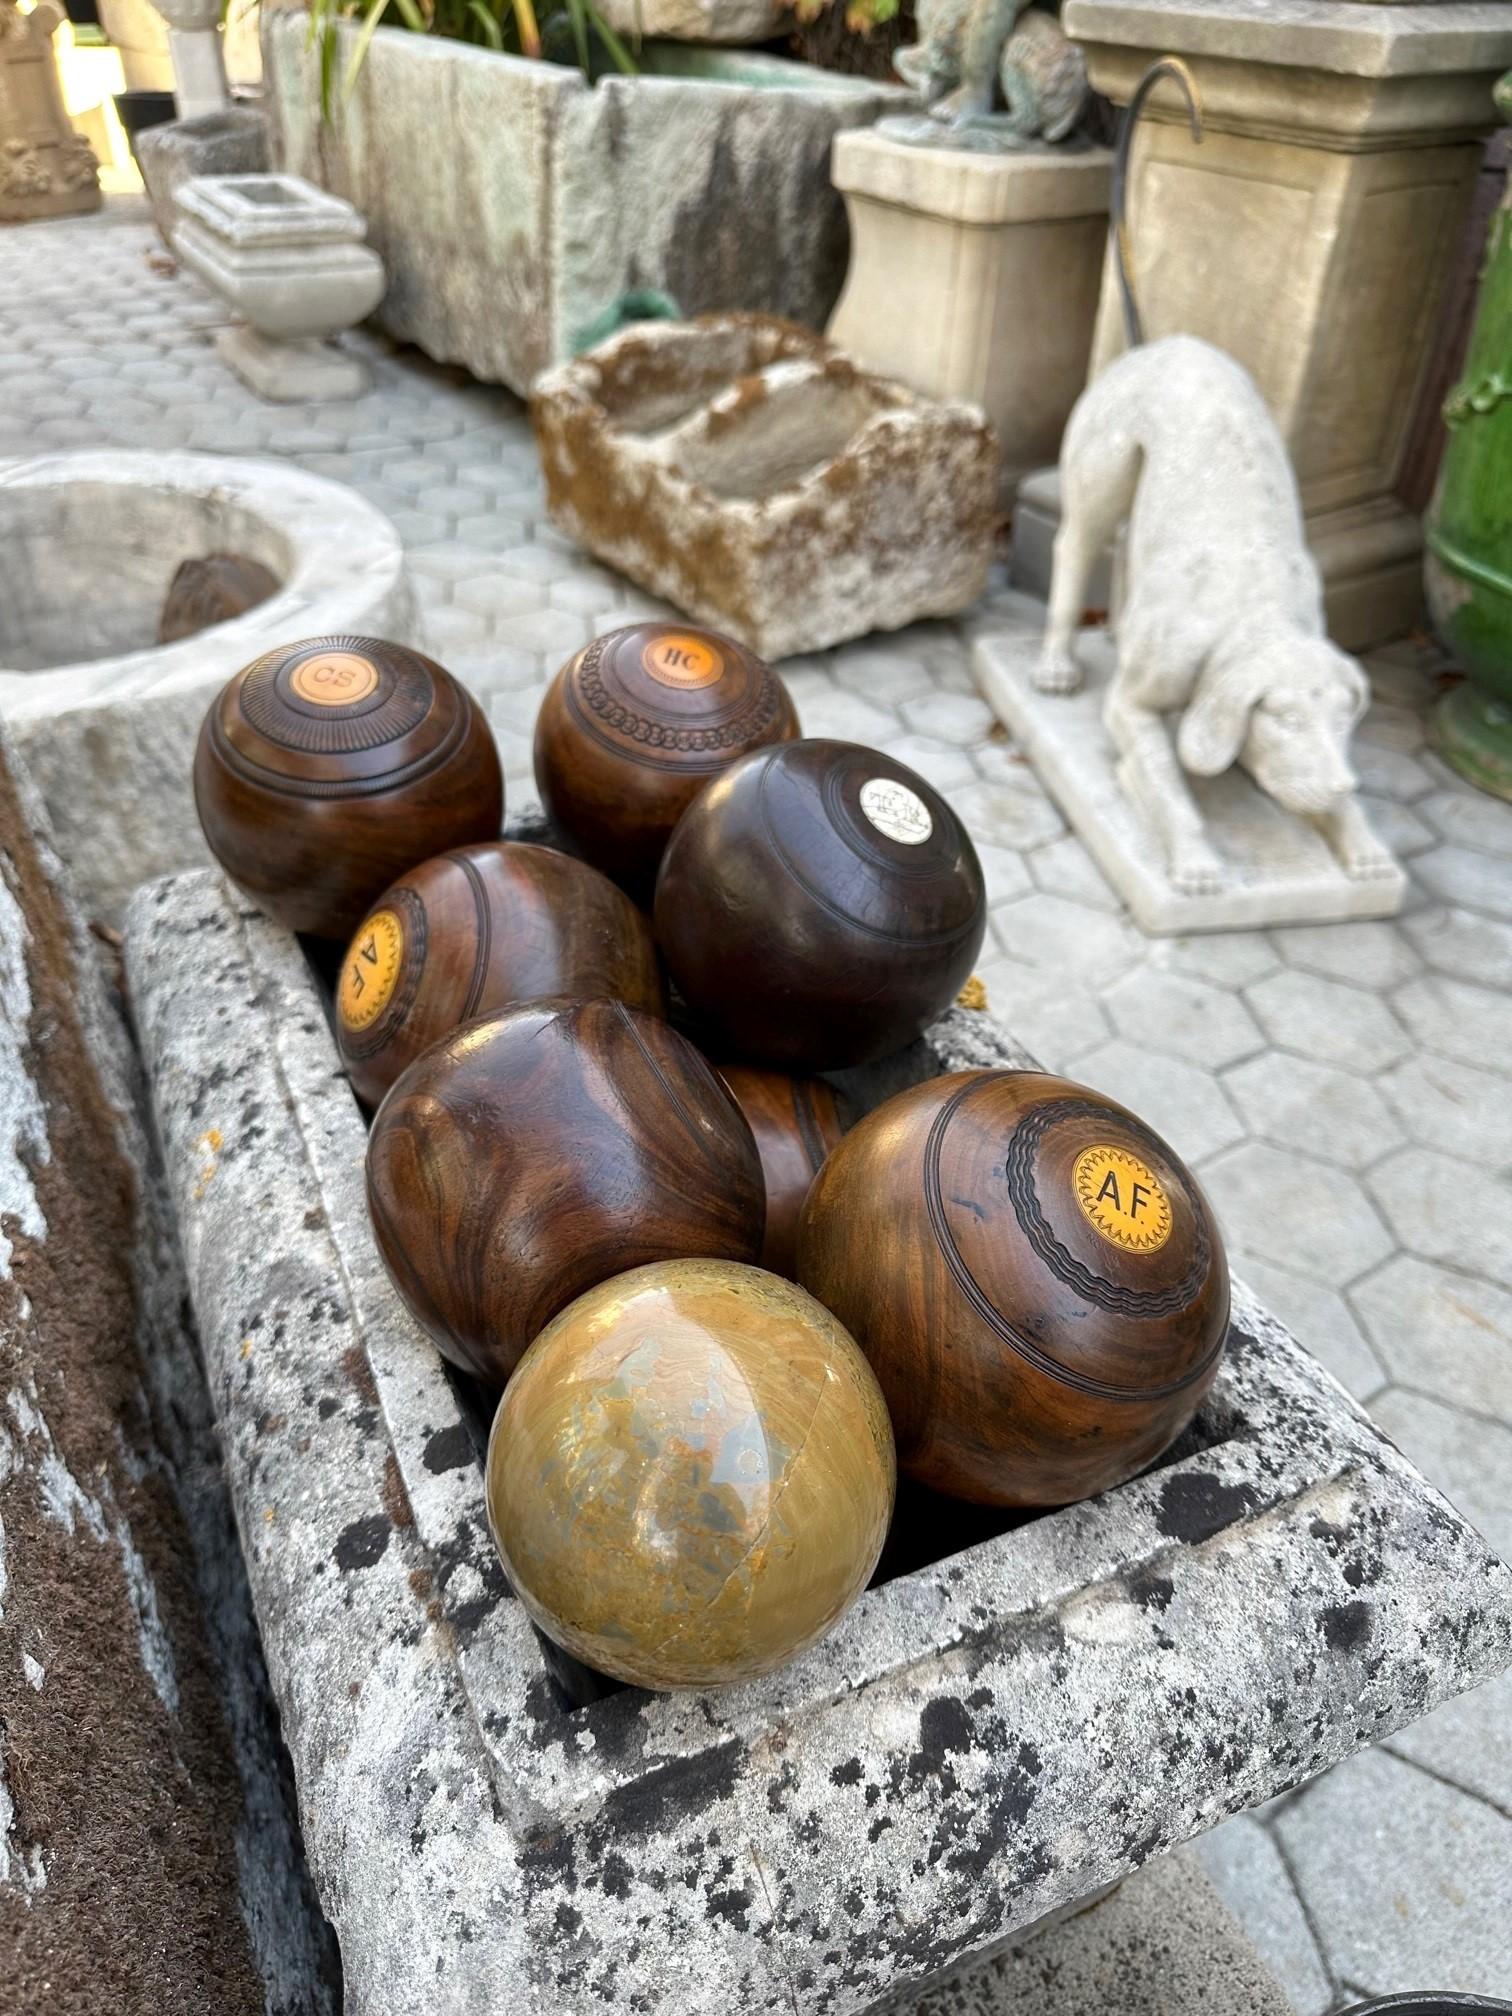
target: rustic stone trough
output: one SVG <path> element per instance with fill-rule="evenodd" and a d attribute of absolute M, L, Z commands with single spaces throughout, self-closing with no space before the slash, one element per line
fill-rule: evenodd
<path fill-rule="evenodd" d="M 486 1532 L 478 1455 L 486 1413 L 447 1371 L 391 1293 L 370 1236 L 361 1186 L 365 1131 L 329 1034 L 321 986 L 297 945 L 206 871 L 139 890 L 128 916 L 127 971 L 272 1684 L 295 1765 L 312 1875 L 343 1949 L 348 2011 L 482 2012 L 860 2012 L 964 1969 L 1237 1810 L 1255 1806 L 1501 1669 L 1512 1657 L 1512 1573 L 1249 1294 L 1237 1286 L 1229 1353 L 1203 1414 L 1158 1468 L 1104 1497 L 995 1532 L 924 1534 L 924 1564 L 874 1585 L 828 1641 L 766 1681 L 708 1696 L 573 1695 L 499 1575 Z M 909 1053 L 843 1083 L 854 1107 L 935 1070 L 1028 1061 L 988 1015 L 953 1010 Z"/>
<path fill-rule="evenodd" d="M 0 460 L 0 711 L 44 797 L 55 839 L 89 911 L 113 918 L 137 881 L 206 859 L 190 788 L 193 748 L 208 701 L 232 674 L 271 645 L 303 636 L 347 632 L 408 636 L 414 619 L 399 535 L 384 515 L 351 489 L 285 464 L 195 453 L 160 454 L 111 449 Z M 238 616 L 172 643 L 158 643 L 159 618 L 180 562 L 222 552 L 252 561 L 274 576 L 276 592 Z"/>

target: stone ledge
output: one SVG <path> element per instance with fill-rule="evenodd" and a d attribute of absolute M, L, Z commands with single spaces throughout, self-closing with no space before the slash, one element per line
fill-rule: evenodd
<path fill-rule="evenodd" d="M 1085 44 L 1125 44 L 1155 54 L 1171 51 L 1208 56 L 1235 63 L 1277 64 L 1373 78 L 1425 77 L 1465 71 L 1500 71 L 1512 63 L 1512 19 L 1500 0 L 1427 0 L 1427 4 L 1361 5 L 1358 0 L 1194 0 L 1067 0 L 1063 22 L 1068 33 Z"/>
<path fill-rule="evenodd" d="M 945 139 L 938 148 L 909 145 L 871 128 L 837 134 L 832 150 L 831 178 L 836 189 L 954 222 L 987 225 L 1107 215 L 1112 156 L 1107 148 L 1032 143 L 999 155 L 952 148 Z"/>
<path fill-rule="evenodd" d="M 1512 1655 L 1512 1575 L 1242 1287 L 1226 1366 L 1193 1435 L 1150 1475 L 871 1590 L 829 1640 L 770 1680 L 711 1697 L 658 1697 L 627 1690 L 572 1710 L 497 1569 L 485 1532 L 475 1416 L 388 1288 L 362 1208 L 363 1129 L 299 949 L 207 872 L 139 891 L 127 934 L 129 974 L 273 1684 L 297 1771 L 313 1872 L 343 1945 L 349 2012 L 655 2008 L 664 2016 L 791 2009 L 796 1995 L 844 2016 L 1008 1946 L 1033 1924 L 1235 1811 L 1259 1804 L 1503 1667 Z M 874 1098 L 927 1071 L 1024 1059 L 989 1017 L 956 1011 L 850 1098 Z"/>

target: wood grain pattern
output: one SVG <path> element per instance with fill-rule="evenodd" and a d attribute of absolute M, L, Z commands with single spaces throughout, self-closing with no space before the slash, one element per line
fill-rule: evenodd
<path fill-rule="evenodd" d="M 521 1003 L 550 997 L 611 998 L 655 1016 L 665 1014 L 664 988 L 648 920 L 620 889 L 592 867 L 551 848 L 520 842 L 495 841 L 452 851 L 415 867 L 379 899 L 371 916 L 359 926 L 344 957 L 337 989 L 336 1034 L 340 1051 L 358 1097 L 375 1106 L 402 1072 L 431 1044 L 469 1020 Z"/>
<path fill-rule="evenodd" d="M 747 756 L 706 789 L 681 822 L 665 853 L 655 899 L 655 928 L 671 977 L 708 1034 L 704 1047 L 715 1053 L 800 1072 L 867 1063 L 905 1045 L 951 1003 L 972 970 L 986 927 L 985 885 L 972 843 L 944 800 L 921 776 L 877 751 L 838 741 L 804 740 Z"/>
<path fill-rule="evenodd" d="M 407 647 L 367 637 L 338 636 L 309 640 L 266 654 L 233 678 L 211 705 L 201 731 L 194 766 L 195 800 L 207 844 L 228 875 L 269 914 L 295 931 L 346 940 L 380 892 L 413 865 L 452 846 L 496 837 L 503 817 L 503 781 L 493 737 L 472 698 L 440 665 Z"/>
<path fill-rule="evenodd" d="M 535 776 L 548 817 L 581 853 L 640 900 L 649 902 L 661 854 L 681 814 L 705 784 L 744 753 L 797 736 L 797 716 L 783 682 L 762 660 L 722 633 L 680 624 L 647 622 L 601 636 L 567 663 L 548 690 L 538 714 L 534 747 Z"/>
<path fill-rule="evenodd" d="M 766 1229 L 760 1265 L 790 1280 L 795 1275 L 797 1230 L 800 1214 L 816 1173 L 844 1133 L 832 1088 L 821 1078 L 801 1077 L 744 1066 L 722 1065 L 718 1070 L 750 1126 L 760 1155 L 766 1192 Z"/>
<path fill-rule="evenodd" d="M 823 1165 L 799 1226 L 799 1279 L 851 1329 L 876 1371 L 892 1412 L 902 1471 L 933 1490 L 1000 1507 L 1064 1504 L 1114 1486 L 1152 1463 L 1191 1420 L 1216 1371 L 1228 1324 L 1228 1275 L 1220 1232 L 1199 1186 L 1167 1145 L 1131 1113 L 1096 1093 L 1043 1073 L 979 1071 L 945 1075 L 898 1094 L 857 1124 Z"/>
<path fill-rule="evenodd" d="M 427 1050 L 395 1084 L 375 1116 L 367 1149 L 367 1192 L 377 1243 L 399 1293 L 448 1359 L 495 1385 L 502 1385 L 532 1338 L 575 1296 L 634 1265 L 689 1256 L 754 1262 L 763 1242 L 764 1196 L 756 1145 L 738 1107 L 698 1051 L 662 1021 L 609 1000 L 536 1003 L 470 1024 Z"/>
<path fill-rule="evenodd" d="M 861 1353 L 832 1315 L 799 1288 L 757 1268 L 695 1259 L 636 1269 L 592 1290 L 563 1311 L 528 1351 L 499 1406 L 488 1451 L 486 1489 L 491 1527 L 511 1586 L 542 1629 L 581 1661 L 632 1684 L 652 1688 L 704 1688 L 756 1678 L 792 1658 L 828 1631 L 867 1584 L 887 1531 L 896 1479 L 892 1439 L 882 1395 Z"/>

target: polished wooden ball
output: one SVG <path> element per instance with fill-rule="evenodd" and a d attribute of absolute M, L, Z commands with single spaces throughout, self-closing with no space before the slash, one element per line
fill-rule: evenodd
<path fill-rule="evenodd" d="M 578 1659 L 629 1684 L 658 1689 L 707 1688 L 764 1675 L 820 1639 L 865 1588 L 883 1545 L 893 1501 L 896 1465 L 886 1407 L 866 1361 L 835 1318 L 801 1289 L 759 1268 L 695 1259 L 641 1267 L 606 1282 L 570 1303 L 531 1346 L 499 1404 L 487 1454 L 486 1495 L 492 1531 L 512 1588 L 543 1631 Z"/>
<path fill-rule="evenodd" d="M 549 997 L 612 998 L 656 1016 L 665 1013 L 664 990 L 648 919 L 617 886 L 585 863 L 545 846 L 497 840 L 450 852 L 419 865 L 388 889 L 352 937 L 335 988 L 338 1047 L 355 1090 L 371 1106 L 432 1042 L 466 1022 L 508 1006 Z"/>
<path fill-rule="evenodd" d="M 1098 1093 L 1038 1071 L 970 1071 L 941 1076 L 896 1095 L 859 1122 L 824 1163 L 806 1204 L 799 1235 L 799 1278 L 856 1336 L 878 1376 L 894 1420 L 901 1470 L 924 1485 L 968 1500 L 1003 1506 L 1061 1505 L 1110 1488 L 1150 1465 L 1189 1423 L 1215 1374 L 1229 1322 L 1228 1274 L 1220 1231 L 1199 1185 L 1162 1139 L 1131 1113 Z"/>
<path fill-rule="evenodd" d="M 440 665 L 408 647 L 362 636 L 331 636 L 282 647 L 256 660 L 228 683 L 205 715 L 194 764 L 194 797 L 208 846 L 232 880 L 277 920 L 297 931 L 346 940 L 380 892 L 414 864 L 450 847 L 497 836 L 503 812 L 503 781 L 491 731 L 471 697 Z"/>
<path fill-rule="evenodd" d="M 751 1128 L 761 1160 L 766 1194 L 766 1230 L 760 1265 L 789 1279 L 795 1273 L 797 1231 L 800 1214 L 813 1180 L 828 1153 L 844 1134 L 833 1089 L 823 1080 L 743 1066 L 722 1065 L 719 1072 Z"/>
<path fill-rule="evenodd" d="M 748 756 L 708 787 L 685 815 L 666 851 L 655 892 L 655 929 L 671 975 L 716 1052 L 792 1070 L 824 1070 L 867 1062 L 905 1045 L 951 1004 L 971 971 L 985 933 L 987 912 L 982 872 L 970 839 L 942 797 L 920 775 L 875 750 L 833 740 L 803 740 Z"/>
<path fill-rule="evenodd" d="M 641 623 L 600 636 L 570 660 L 550 686 L 539 711 L 534 742 L 535 775 L 545 809 L 554 825 L 588 860 L 648 902 L 661 854 L 678 820 L 702 787 L 740 755 L 797 736 L 797 717 L 785 686 L 772 669 L 734 640 L 709 630 L 665 623 Z"/>
<path fill-rule="evenodd" d="M 375 1117 L 366 1154 L 367 1194 L 377 1242 L 399 1293 L 448 1359 L 494 1384 L 503 1384 L 532 1338 L 574 1297 L 626 1267 L 693 1255 L 754 1262 L 761 1249 L 765 1210 L 760 1163 L 750 1130 L 724 1086 L 696 1049 L 663 1021 L 612 1000 L 536 1002 L 467 1025 L 428 1049 L 395 1083 Z"/>

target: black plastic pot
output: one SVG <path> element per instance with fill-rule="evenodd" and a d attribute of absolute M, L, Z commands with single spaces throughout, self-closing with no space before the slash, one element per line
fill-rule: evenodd
<path fill-rule="evenodd" d="M 170 90 L 127 89 L 114 95 L 114 103 L 135 161 L 137 135 L 151 127 L 172 121 L 177 115 L 174 95 Z"/>
<path fill-rule="evenodd" d="M 1386 1996 L 1353 2006 L 1343 2016 L 1512 2016 L 1512 2002 L 1469 1994 L 1418 1991 Z"/>
<path fill-rule="evenodd" d="M 97 6 L 97 0 L 65 0 L 67 17 L 74 26 L 99 26 Z"/>

